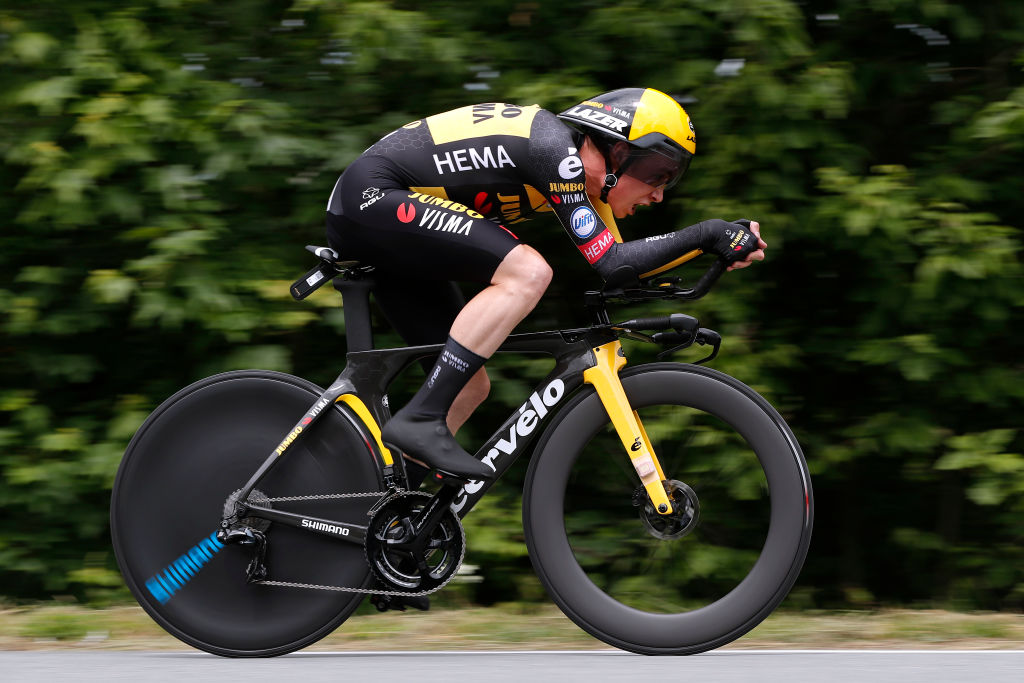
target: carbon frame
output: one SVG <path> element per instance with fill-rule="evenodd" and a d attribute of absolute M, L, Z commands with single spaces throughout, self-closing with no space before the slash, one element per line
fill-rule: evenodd
<path fill-rule="evenodd" d="M 489 482 L 469 481 L 454 494 L 450 507 L 460 518 L 464 518 L 487 491 L 529 447 L 564 400 L 584 386 L 583 372 L 596 365 L 593 349 L 616 339 L 616 335 L 604 329 L 584 328 L 511 335 L 497 351 L 504 353 L 539 353 L 554 357 L 555 366 L 523 403 L 495 432 L 476 453 L 476 457 L 495 469 L 495 478 Z M 410 364 L 421 358 L 435 356 L 444 348 L 442 344 L 348 352 L 346 367 L 335 381 L 320 395 L 278 447 L 272 452 L 239 493 L 237 500 L 246 502 L 249 494 L 286 451 L 327 411 L 326 407 L 352 394 L 368 408 L 368 415 L 356 415 L 362 423 L 364 440 L 373 452 L 382 483 L 387 487 L 406 480 L 401 457 L 395 457 L 393 466 L 388 464 L 380 445 L 374 438 L 391 415 L 387 401 L 387 386 Z M 266 519 L 337 539 L 362 544 L 365 538 L 366 526 L 313 517 L 256 505 L 244 504 L 247 515 Z M 376 422 L 367 425 L 367 417 Z"/>

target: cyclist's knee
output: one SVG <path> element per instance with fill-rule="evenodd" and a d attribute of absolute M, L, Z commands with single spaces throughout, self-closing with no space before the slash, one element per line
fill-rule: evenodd
<path fill-rule="evenodd" d="M 523 296 L 538 301 L 550 283 L 554 272 L 541 254 L 531 247 L 524 245 L 519 245 L 508 254 L 499 266 L 492 280 L 492 284 L 500 284 L 513 287 Z"/>

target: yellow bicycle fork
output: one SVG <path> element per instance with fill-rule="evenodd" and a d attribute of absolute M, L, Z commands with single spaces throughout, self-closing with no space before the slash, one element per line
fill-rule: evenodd
<path fill-rule="evenodd" d="M 664 515 L 672 513 L 673 508 L 663 484 L 665 476 L 638 414 L 631 408 L 618 375 L 619 371 L 627 362 L 619 342 L 615 341 L 593 349 L 596 365 L 583 372 L 584 381 L 594 386 L 638 475 L 658 513 Z M 362 401 L 353 394 L 343 394 L 336 401 L 348 405 L 369 429 L 379 448 L 386 465 L 393 465 L 392 453 L 382 444 L 379 427 Z"/>
<path fill-rule="evenodd" d="M 666 478 L 636 411 L 631 408 L 618 375 L 619 371 L 627 362 L 618 340 L 593 349 L 596 365 L 583 372 L 584 381 L 594 386 L 632 463 L 656 510 L 662 515 L 671 514 L 673 508 L 662 482 Z"/>

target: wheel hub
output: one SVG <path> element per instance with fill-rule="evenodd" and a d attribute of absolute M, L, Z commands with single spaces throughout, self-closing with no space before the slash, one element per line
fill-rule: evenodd
<path fill-rule="evenodd" d="M 225 502 L 223 510 L 223 519 L 228 520 L 234 515 L 242 514 L 241 505 L 238 498 L 243 489 L 238 489 L 231 494 Z M 270 526 L 270 520 L 253 517 L 238 518 L 233 527 L 248 527 L 264 533 Z M 247 499 L 248 503 L 264 507 L 272 507 L 269 497 L 257 489 L 253 489 Z"/>
<path fill-rule="evenodd" d="M 649 534 L 663 540 L 672 540 L 684 537 L 695 529 L 699 520 L 699 501 L 697 495 L 690 486 L 677 480 L 668 480 L 663 483 L 667 494 L 673 505 L 673 511 L 666 515 L 659 514 L 642 486 L 634 492 L 634 504 L 640 508 L 639 516 Z"/>

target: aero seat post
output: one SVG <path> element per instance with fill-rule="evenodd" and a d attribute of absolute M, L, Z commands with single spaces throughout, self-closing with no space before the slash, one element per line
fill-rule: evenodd
<path fill-rule="evenodd" d="M 346 330 L 347 352 L 367 351 L 373 349 L 373 339 L 369 306 L 369 295 L 375 283 L 372 278 L 348 279 L 338 276 L 333 283 L 335 288 L 342 294 Z"/>

